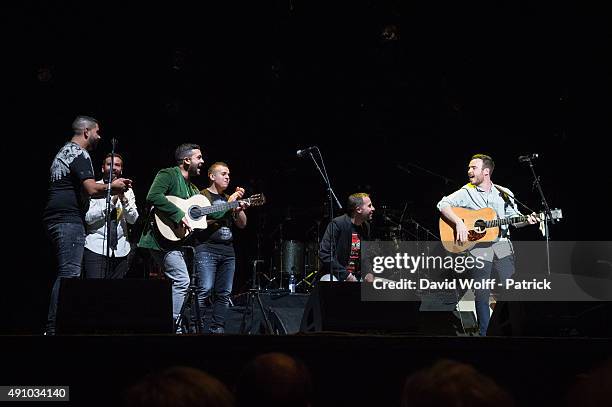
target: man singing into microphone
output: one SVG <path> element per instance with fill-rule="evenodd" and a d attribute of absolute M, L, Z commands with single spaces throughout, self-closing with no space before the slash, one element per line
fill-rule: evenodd
<path fill-rule="evenodd" d="M 131 245 L 128 239 L 128 224 L 133 225 L 138 218 L 135 196 L 133 190 L 129 189 L 111 197 L 110 226 L 107 231 L 107 205 L 106 198 L 92 199 L 85 219 L 87 226 L 87 233 L 83 261 L 85 277 L 89 279 L 104 278 L 114 279 L 125 277 L 129 266 L 128 256 L 131 250 Z M 124 161 L 121 155 L 115 154 L 113 162 L 109 153 L 102 162 L 102 173 L 103 179 L 96 182 L 107 184 L 112 166 L 113 170 L 113 180 L 122 176 L 123 165 Z M 106 257 L 108 252 L 111 257 Z M 110 266 L 106 262 L 110 262 Z"/>
<path fill-rule="evenodd" d="M 476 210 L 488 207 L 493 208 L 499 218 L 522 216 L 516 207 L 513 193 L 508 189 L 492 183 L 491 176 L 495 166 L 493 160 L 489 155 L 477 154 L 472 156 L 468 166 L 468 177 L 470 182 L 450 195 L 443 197 L 437 205 L 438 210 L 450 221 L 455 224 L 457 241 L 466 242 L 468 238 L 468 232 L 463 220 L 452 211 L 452 207 L 458 207 Z M 483 268 L 472 270 L 472 279 L 481 281 L 489 279 L 493 268 L 498 272 L 499 278 L 498 282 L 504 282 L 515 273 L 513 250 L 509 237 L 508 225 L 501 225 L 500 230 L 500 237 L 496 242 L 476 245 L 469 253 L 473 256 L 485 259 Z M 490 289 L 475 290 L 475 306 L 479 325 L 480 335 L 485 337 L 490 319 L 489 303 Z M 533 213 L 527 222 L 516 224 L 517 228 L 538 222 Z"/>

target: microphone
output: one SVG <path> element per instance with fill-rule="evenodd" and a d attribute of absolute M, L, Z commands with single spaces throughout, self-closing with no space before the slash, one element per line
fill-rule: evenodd
<path fill-rule="evenodd" d="M 518 157 L 518 161 L 521 162 L 527 162 L 535 159 L 538 158 L 539 154 L 535 153 L 534 154 L 530 154 L 521 156 Z"/>
<path fill-rule="evenodd" d="M 111 140 L 111 143 L 113 147 L 113 149 L 115 149 L 118 143 L 117 139 L 113 137 Z"/>
<path fill-rule="evenodd" d="M 388 222 L 391 223 L 395 224 L 393 225 L 397 225 L 399 224 L 388 216 L 387 215 L 383 215 L 383 219 Z"/>
<path fill-rule="evenodd" d="M 298 150 L 296 154 L 297 156 L 298 157 L 302 157 L 306 155 L 309 152 L 318 148 L 316 146 L 312 146 L 301 150 Z"/>

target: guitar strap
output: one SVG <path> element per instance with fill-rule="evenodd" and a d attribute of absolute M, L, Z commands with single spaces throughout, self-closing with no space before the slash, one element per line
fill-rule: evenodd
<path fill-rule="evenodd" d="M 508 191 L 496 184 L 495 183 L 496 188 L 500 191 L 500 194 L 505 203 L 505 208 L 512 205 Z"/>
<path fill-rule="evenodd" d="M 509 206 L 513 206 L 511 201 L 509 192 L 504 188 L 499 186 L 500 185 L 495 185 L 498 190 L 500 191 L 500 195 L 504 201 L 505 202 L 504 206 L 504 210 L 506 210 Z M 502 237 L 508 233 L 508 229 L 506 229 L 506 233 L 504 234 L 501 227 L 500 229 L 499 227 L 499 236 L 497 237 Z M 516 206 L 513 207 L 516 209 Z"/>
<path fill-rule="evenodd" d="M 510 196 L 505 189 L 497 185 L 495 185 L 499 190 L 505 192 L 507 196 L 508 194 L 508 199 L 511 199 L 514 203 L 515 207 L 518 211 L 518 205 L 530 212 L 536 212 L 527 205 L 523 202 L 522 202 L 515 196 Z"/>

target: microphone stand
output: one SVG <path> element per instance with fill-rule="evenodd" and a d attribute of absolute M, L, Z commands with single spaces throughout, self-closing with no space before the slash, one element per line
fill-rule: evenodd
<path fill-rule="evenodd" d="M 405 215 L 408 206 L 408 202 L 406 202 L 404 206 L 403 210 L 398 223 L 398 228 L 400 240 L 404 240 L 403 232 L 402 227 L 403 219 Z M 418 234 L 417 236 L 417 242 L 418 240 Z"/>
<path fill-rule="evenodd" d="M 111 142 L 112 146 L 110 155 L 111 161 L 107 186 L 106 197 L 106 201 L 105 230 L 103 238 L 103 248 L 106 247 L 106 267 L 105 278 L 109 278 L 111 270 L 110 249 L 109 239 L 108 238 L 110 229 L 112 225 L 111 214 L 112 214 L 111 203 L 111 184 L 113 179 L 115 150 L 116 144 L 116 139 L 112 137 Z"/>
<path fill-rule="evenodd" d="M 420 166 L 413 163 L 407 162 L 406 164 L 412 167 L 422 171 L 434 177 L 436 177 L 444 181 L 445 185 L 454 184 L 458 184 L 456 181 L 447 177 Z M 396 168 L 402 171 L 407 174 L 411 175 L 414 173 L 400 164 L 396 164 Z"/>
<path fill-rule="evenodd" d="M 545 214 L 544 225 L 544 234 L 546 242 L 547 271 L 547 274 L 550 275 L 550 249 L 549 245 L 550 243 L 550 239 L 548 221 L 553 222 L 552 215 L 541 186 L 540 181 L 540 177 L 536 174 L 534 166 L 531 158 L 527 157 L 525 160 L 529 165 L 531 171 L 534 178 L 534 182 L 533 185 L 537 188 L 540 195 L 542 205 L 543 205 Z"/>
<path fill-rule="evenodd" d="M 418 240 L 419 232 L 419 228 L 426 232 L 427 235 L 431 236 L 434 240 L 439 241 L 441 237 L 439 237 L 433 233 L 428 229 L 420 224 L 415 220 L 412 217 L 409 221 L 415 225 L 415 231 L 417 236 L 417 240 Z"/>
<path fill-rule="evenodd" d="M 332 229 L 330 235 L 330 284 L 333 280 L 333 277 L 339 278 L 333 275 L 338 273 L 334 273 L 333 266 L 335 247 L 335 243 L 333 237 L 334 233 L 333 229 L 334 209 L 334 199 L 339 209 L 343 209 L 343 208 L 335 194 L 332 188 L 321 153 L 318 147 L 315 147 L 318 153 L 323 169 L 320 167 L 311 151 L 308 152 L 312 160 L 323 179 L 326 185 L 327 191 L 327 196 L 329 203 L 329 218 Z"/>

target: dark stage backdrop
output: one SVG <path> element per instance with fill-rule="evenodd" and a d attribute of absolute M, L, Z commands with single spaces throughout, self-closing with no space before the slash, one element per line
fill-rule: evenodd
<path fill-rule="evenodd" d="M 326 224 L 325 188 L 311 161 L 295 157 L 298 149 L 315 145 L 321 149 L 332 183 L 343 204 L 348 194 L 358 191 L 370 192 L 380 215 L 384 206 L 393 217 L 406 206 L 406 217 L 437 233 L 436 201 L 466 182 L 466 166 L 472 153 L 488 153 L 496 159 L 495 182 L 511 188 L 518 197 L 534 209 L 542 209 L 529 169 L 516 158 L 525 153 L 539 153 L 536 167 L 550 205 L 563 209 L 565 220 L 551 229 L 553 239 L 607 239 L 607 232 L 594 217 L 606 208 L 610 178 L 604 141 L 610 133 L 611 86 L 610 31 L 603 14 L 582 9 L 578 2 L 548 2 L 544 4 L 428 2 L 418 5 L 393 1 L 314 1 L 290 0 L 236 3 L 226 6 L 178 1 L 168 5 L 110 5 L 104 2 L 25 2 L 10 15 L 16 27 L 13 33 L 19 88 L 12 137 L 19 145 L 22 136 L 36 140 L 18 148 L 28 157 L 19 161 L 28 196 L 21 210 L 28 214 L 17 228 L 19 236 L 8 248 L 18 257 L 17 265 L 5 265 L 5 274 L 12 276 L 2 288 L 10 323 L 2 327 L 14 332 L 39 332 L 43 323 L 55 263 L 39 217 L 45 203 L 51 159 L 70 135 L 70 122 L 79 113 L 99 118 L 104 139 L 93 157 L 97 172 L 112 137 L 119 139 L 118 151 L 125 156 L 125 175 L 132 178 L 142 216 L 147 190 L 158 169 L 172 165 L 173 149 L 186 140 L 202 144 L 207 163 L 222 160 L 230 165 L 233 186 L 244 186 L 249 194 L 263 191 L 269 199 L 265 207 L 249 210 L 249 228 L 237 234 L 238 268 L 235 291 L 244 290 L 252 260 L 259 254 L 268 267 L 280 224 L 286 225 L 284 239 L 313 240 L 319 222 L 321 234 Z M 541 239 L 534 227 L 515 234 L 518 239 Z M 406 226 L 408 233 L 417 233 L 413 221 Z"/>

